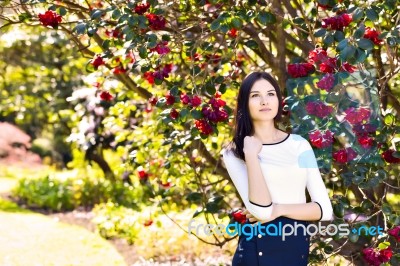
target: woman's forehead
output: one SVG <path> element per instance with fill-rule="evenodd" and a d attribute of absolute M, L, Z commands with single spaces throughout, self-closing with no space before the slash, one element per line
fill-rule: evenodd
<path fill-rule="evenodd" d="M 261 80 L 257 80 L 253 85 L 251 89 L 251 91 L 275 91 L 275 89 L 272 84 L 268 81 L 264 79 L 259 79 Z"/>

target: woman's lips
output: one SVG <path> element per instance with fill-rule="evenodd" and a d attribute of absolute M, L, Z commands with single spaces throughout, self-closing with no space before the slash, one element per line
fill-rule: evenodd
<path fill-rule="evenodd" d="M 260 109 L 260 111 L 271 111 L 271 109 L 267 108 L 262 108 L 264 109 Z"/>

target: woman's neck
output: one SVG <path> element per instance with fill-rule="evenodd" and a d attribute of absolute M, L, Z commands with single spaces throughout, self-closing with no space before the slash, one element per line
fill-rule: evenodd
<path fill-rule="evenodd" d="M 280 140 L 280 134 L 279 130 L 275 128 L 273 122 L 271 123 L 254 124 L 254 136 L 258 138 L 263 143 L 267 143 L 274 142 Z"/>

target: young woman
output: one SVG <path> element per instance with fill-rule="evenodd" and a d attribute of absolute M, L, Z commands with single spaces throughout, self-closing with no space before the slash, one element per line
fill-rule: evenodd
<path fill-rule="evenodd" d="M 315 155 L 309 142 L 300 135 L 287 133 L 277 129 L 275 123 L 281 118 L 282 110 L 282 96 L 276 80 L 270 75 L 264 72 L 255 72 L 248 75 L 242 83 L 238 94 L 235 118 L 235 126 L 233 140 L 223 152 L 223 159 L 228 172 L 246 208 L 247 223 L 259 222 L 268 229 L 249 239 L 243 235 L 239 235 L 239 243 L 233 258 L 232 266 L 307 266 L 309 248 L 309 235 L 305 229 L 310 221 L 319 221 L 330 220 L 332 216 L 332 206 L 319 171 Z M 311 202 L 306 203 L 305 188 L 311 196 Z M 291 232 L 293 228 L 297 229 Z"/>

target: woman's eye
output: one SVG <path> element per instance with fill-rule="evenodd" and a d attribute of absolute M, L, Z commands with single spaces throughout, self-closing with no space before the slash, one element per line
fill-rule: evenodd
<path fill-rule="evenodd" d="M 258 96 L 258 94 L 253 94 L 252 97 L 253 98 Z"/>
<path fill-rule="evenodd" d="M 269 93 L 269 96 L 274 96 L 274 93 Z"/>

